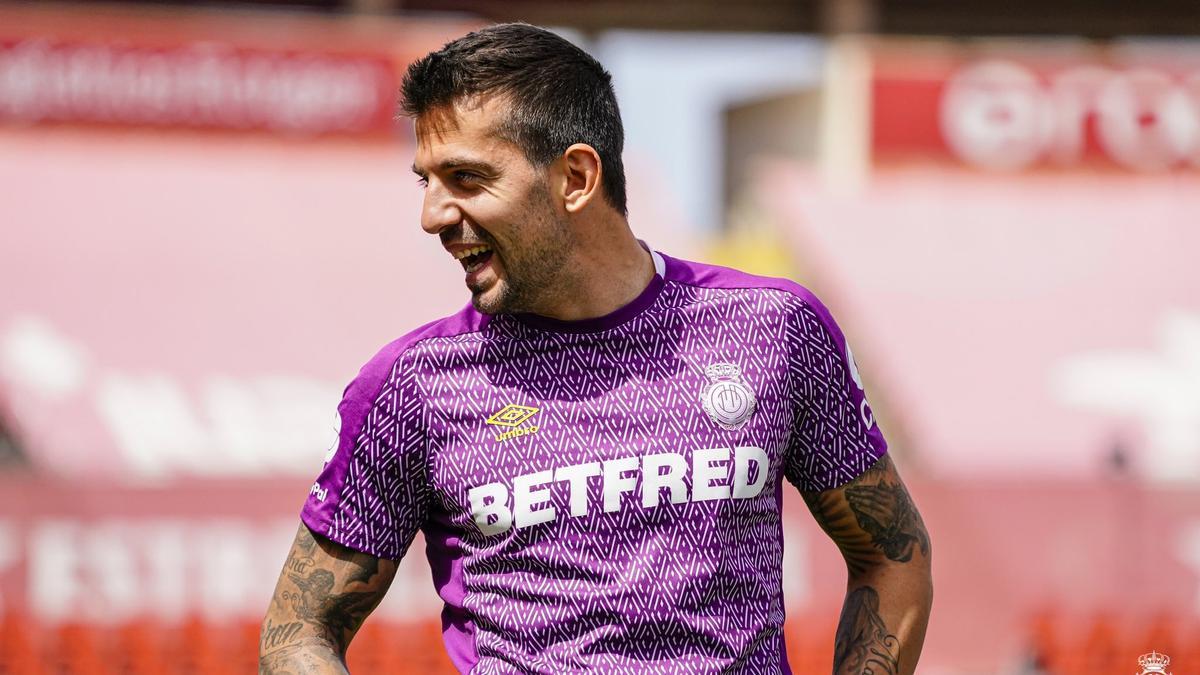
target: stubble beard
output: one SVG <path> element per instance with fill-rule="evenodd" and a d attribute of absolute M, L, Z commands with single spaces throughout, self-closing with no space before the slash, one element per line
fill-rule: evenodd
<path fill-rule="evenodd" d="M 472 288 L 472 304 L 477 311 L 484 314 L 536 313 L 538 309 L 551 303 L 562 293 L 564 273 L 573 241 L 568 225 L 557 217 L 547 188 L 538 182 L 531 190 L 526 200 L 528 207 L 521 220 L 523 224 L 513 227 L 513 243 L 506 246 L 502 257 L 504 276 L 488 291 Z"/>

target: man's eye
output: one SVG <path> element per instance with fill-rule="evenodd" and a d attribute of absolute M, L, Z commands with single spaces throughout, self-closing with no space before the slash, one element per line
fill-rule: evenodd
<path fill-rule="evenodd" d="M 463 171 L 456 171 L 453 176 L 457 182 L 461 184 L 472 184 L 478 182 L 480 177 L 474 173 Z"/>
<path fill-rule="evenodd" d="M 417 184 L 423 189 L 428 186 L 428 182 L 427 178 L 423 177 L 417 177 Z"/>

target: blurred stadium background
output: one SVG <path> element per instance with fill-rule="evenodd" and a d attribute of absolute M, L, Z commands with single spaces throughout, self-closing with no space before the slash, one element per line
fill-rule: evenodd
<path fill-rule="evenodd" d="M 745 2 L 298 0 L 287 3 L 0 4 L 0 673 L 57 674 L 234 673 L 254 670 L 258 623 L 297 523 L 297 512 L 334 434 L 334 409 L 342 387 L 379 345 L 466 302 L 460 274 L 417 227 L 420 194 L 410 173 L 412 131 L 391 121 L 398 78 L 406 63 L 477 25 L 514 18 L 556 27 L 612 70 L 626 120 L 632 227 L 663 251 L 795 278 L 825 298 L 851 337 L 879 417 L 935 539 L 936 601 L 920 673 L 1129 674 L 1151 649 L 1170 656 L 1176 674 L 1200 673 L 1200 48 L 1200 3 L 1055 0 L 754 0 Z M 788 506 L 789 648 L 797 673 L 828 672 L 845 571 L 794 494 Z M 349 653 L 358 672 L 447 673 L 436 619 L 439 609 L 418 540 L 385 602 Z"/>

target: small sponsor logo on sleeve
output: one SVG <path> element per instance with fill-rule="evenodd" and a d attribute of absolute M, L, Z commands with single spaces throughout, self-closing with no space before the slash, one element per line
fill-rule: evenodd
<path fill-rule="evenodd" d="M 327 497 L 327 489 L 321 486 L 319 482 L 315 482 L 310 489 L 310 495 L 315 497 L 319 501 L 324 502 Z"/>
<path fill-rule="evenodd" d="M 860 416 L 867 429 L 873 428 L 875 421 L 871 409 L 866 399 L 865 392 L 864 383 L 858 368 L 848 340 L 846 340 L 845 347 L 847 361 L 851 377 L 859 391 L 863 392 L 863 396 L 859 408 Z"/>
<path fill-rule="evenodd" d="M 341 430 L 342 422 L 339 411 L 334 413 L 335 420 L 333 426 L 333 438 L 327 449 L 324 459 L 326 465 L 335 455 L 340 445 Z"/>

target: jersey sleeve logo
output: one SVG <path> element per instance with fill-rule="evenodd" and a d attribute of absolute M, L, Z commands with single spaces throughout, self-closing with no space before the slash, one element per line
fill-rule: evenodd
<path fill-rule="evenodd" d="M 858 390 L 862 392 L 862 396 L 859 407 L 859 411 L 862 422 L 868 430 L 874 426 L 875 422 L 872 411 L 866 399 L 864 383 L 858 368 L 853 354 L 847 339 L 845 342 L 845 350 L 851 377 Z"/>
<path fill-rule="evenodd" d="M 859 371 L 848 340 L 845 340 L 845 349 L 851 377 L 855 384 L 859 390 L 864 390 L 864 383 Z"/>
<path fill-rule="evenodd" d="M 340 446 L 342 421 L 340 416 L 340 412 L 334 412 L 335 421 L 332 427 L 332 439 L 329 444 L 324 459 L 324 463 L 327 464 L 332 460 Z"/>
<path fill-rule="evenodd" d="M 700 401 L 703 408 L 713 421 L 726 430 L 736 430 L 744 426 L 756 409 L 756 398 L 752 390 L 741 381 L 740 367 L 730 363 L 714 363 L 705 368 L 705 375 L 710 381 L 700 395 Z"/>

